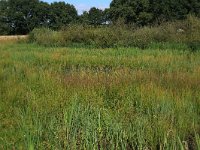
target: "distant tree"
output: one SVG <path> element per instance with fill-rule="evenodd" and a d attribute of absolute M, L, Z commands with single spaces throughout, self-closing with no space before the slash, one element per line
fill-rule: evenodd
<path fill-rule="evenodd" d="M 4 3 L 3 5 L 7 7 L 0 8 L 1 9 L 0 11 L 3 11 L 3 17 L 1 17 L 1 22 L 3 22 L 5 24 L 8 31 L 8 34 L 26 34 L 32 30 L 36 25 L 37 21 L 36 22 L 37 17 L 35 17 L 37 4 L 40 2 L 37 0 L 8 0 L 3 2 Z"/>
<path fill-rule="evenodd" d="M 77 11 L 73 5 L 67 4 L 64 2 L 55 2 L 51 4 L 50 15 L 50 27 L 54 29 L 58 29 L 69 24 L 70 23 L 74 22 L 76 19 L 77 21 L 78 15 Z"/>
<path fill-rule="evenodd" d="M 87 11 L 84 11 L 79 17 L 78 21 L 80 24 L 87 25 L 89 24 L 89 15 Z"/>
<path fill-rule="evenodd" d="M 103 17 L 103 11 L 100 9 L 93 7 L 89 10 L 88 14 L 88 18 L 89 24 L 93 25 L 97 26 L 95 25 L 100 25 L 104 22 Z"/>
<path fill-rule="evenodd" d="M 101 25 L 107 21 L 108 19 L 108 14 L 109 16 L 107 9 L 104 11 L 95 7 L 93 7 L 88 11 L 84 11 L 83 14 L 82 13 L 79 17 L 79 23 L 83 24 L 92 25 L 96 26 Z"/>
<path fill-rule="evenodd" d="M 194 14 L 198 16 L 200 16 L 200 1 L 198 0 L 113 0 L 110 5 L 110 16 L 113 21 L 115 21 L 119 19 L 119 18 L 123 18 L 125 21 L 125 23 L 135 23 L 139 25 L 145 25 L 154 22 L 158 20 L 163 20 L 167 21 L 171 20 L 184 19 L 189 13 Z"/>
<path fill-rule="evenodd" d="M 106 8 L 103 12 L 103 22 L 106 23 L 110 23 L 111 21 L 110 13 L 110 9 L 108 8 Z"/>
<path fill-rule="evenodd" d="M 36 27 L 47 27 L 55 29 L 59 29 L 63 26 L 75 21 L 77 18 L 77 12 L 74 6 L 63 2 L 57 2 L 50 4 L 37 0 L 0 0 L 0 34 L 26 34 L 33 30 Z"/>
<path fill-rule="evenodd" d="M 142 24 L 142 25 L 146 24 L 151 21 L 152 17 L 152 13 L 148 11 L 150 10 L 149 9 L 150 5 L 148 0 L 126 0 L 128 1 L 122 0 L 113 0 L 110 5 L 110 17 L 111 17 L 113 21 L 117 21 L 119 18 L 123 18 L 125 21 L 125 23 L 133 23 Z"/>
<path fill-rule="evenodd" d="M 193 14 L 199 16 L 200 16 L 200 1 L 198 0 L 149 0 L 150 4 L 150 11 L 154 13 L 153 14 L 154 19 L 162 19 L 167 21 L 171 20 L 184 19 L 186 18 L 188 14 Z"/>
<path fill-rule="evenodd" d="M 37 0 L 9 0 L 8 3 L 8 8 L 7 12 L 10 26 L 12 35 L 13 34 L 26 34 L 30 32 L 38 23 L 38 19 L 36 15 L 37 11 L 36 12 L 39 1 Z"/>
<path fill-rule="evenodd" d="M 37 26 L 40 27 L 50 27 L 51 19 L 51 14 L 50 16 L 51 8 L 51 7 L 48 3 L 40 1 L 37 7 L 36 8 L 36 13 L 35 17 L 37 17 Z"/>
<path fill-rule="evenodd" d="M 6 15 L 7 17 L 6 13 L 7 3 L 5 0 L 0 0 L 0 35 L 8 34 L 9 32 L 8 24 L 6 23 L 8 23 L 7 19 Z"/>

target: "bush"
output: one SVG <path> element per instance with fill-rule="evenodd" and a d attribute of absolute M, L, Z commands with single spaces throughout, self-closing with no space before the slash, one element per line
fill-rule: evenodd
<path fill-rule="evenodd" d="M 187 38 L 186 37 L 187 41 L 186 42 L 189 48 L 190 48 L 192 52 L 196 51 L 200 49 L 200 19 L 197 18 L 192 16 L 188 16 L 187 23 L 188 23 Z"/>
<path fill-rule="evenodd" d="M 87 45 L 91 45 L 95 47 L 99 47 L 103 48 L 114 47 L 122 42 L 119 41 L 123 39 L 123 33 L 118 33 L 123 31 L 115 30 L 111 27 L 100 27 L 96 28 L 89 26 L 70 26 L 72 27 L 68 27 L 62 30 L 62 36 L 63 36 L 65 41 L 69 44 L 74 43 L 79 43 Z M 124 30 L 123 32 L 125 32 Z M 122 43 L 121 45 L 123 45 Z"/>
<path fill-rule="evenodd" d="M 46 46 L 64 46 L 65 44 L 64 40 L 61 34 L 61 32 L 54 31 L 50 29 L 46 28 L 42 28 L 38 29 L 34 29 L 29 35 L 29 41 L 32 42 L 38 43 L 38 44 Z"/>
<path fill-rule="evenodd" d="M 138 28 L 132 29 L 132 27 L 123 24 L 119 24 L 110 26 L 102 26 L 96 27 L 90 26 L 76 25 L 72 25 L 62 29 L 61 31 L 55 31 L 48 29 L 44 28 L 38 29 L 34 29 L 30 34 L 30 41 L 47 46 L 68 46 L 76 44 L 84 45 L 88 46 L 104 48 L 115 47 L 138 47 L 143 49 L 148 47 L 153 43 L 174 43 L 187 44 L 190 49 L 195 50 L 199 48 L 200 38 L 200 19 L 192 16 L 188 16 L 187 20 L 164 23 L 160 25 L 149 27 L 149 26 Z"/>

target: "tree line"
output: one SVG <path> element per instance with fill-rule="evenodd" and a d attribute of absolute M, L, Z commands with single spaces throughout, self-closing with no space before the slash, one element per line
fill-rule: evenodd
<path fill-rule="evenodd" d="M 112 0 L 109 8 L 103 10 L 93 7 L 88 11 L 83 12 L 83 14 L 79 15 L 76 9 L 73 5 L 63 2 L 54 2 L 50 4 L 39 0 L 0 0 L 0 34 L 27 34 L 35 28 L 42 27 L 46 27 L 55 30 L 61 29 L 62 27 L 67 26 L 73 24 L 77 24 L 90 25 L 97 26 L 105 24 L 113 24 L 121 18 L 125 24 L 133 24 L 139 26 L 149 25 L 166 21 L 185 19 L 189 13 L 200 17 L 200 0 Z"/>

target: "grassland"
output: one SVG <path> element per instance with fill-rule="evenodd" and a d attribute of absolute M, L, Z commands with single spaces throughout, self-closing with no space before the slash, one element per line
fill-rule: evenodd
<path fill-rule="evenodd" d="M 39 46 L 35 44 L 15 43 L 0 43 L 0 121 L 0 149 L 88 149 L 106 149 L 111 150 L 119 149 L 152 150 L 156 149 L 165 150 L 181 150 L 188 149 L 193 150 L 200 149 L 200 52 L 193 52 L 169 47 L 162 50 L 157 46 L 144 50 L 133 48 L 102 49 L 74 48 L 61 48 L 63 47 L 52 48 Z"/>
<path fill-rule="evenodd" d="M 17 36 L 0 36 L 0 43 L 5 43 L 16 42 L 17 41 L 26 40 L 28 36 L 24 35 L 19 35 Z"/>

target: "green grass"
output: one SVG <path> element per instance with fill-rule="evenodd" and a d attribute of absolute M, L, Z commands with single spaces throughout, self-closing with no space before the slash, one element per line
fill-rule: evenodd
<path fill-rule="evenodd" d="M 194 150 L 200 148 L 200 56 L 200 52 L 192 53 L 179 47 L 167 45 L 166 48 L 155 44 L 150 49 L 142 50 L 134 48 L 101 49 L 83 48 L 64 48 L 60 47 L 54 48 L 44 47 L 33 44 L 16 44 L 8 43 L 0 45 L 0 136 L 0 149 L 106 149 L 110 150 L 115 149 L 164 149 L 162 150 L 189 149 Z"/>

